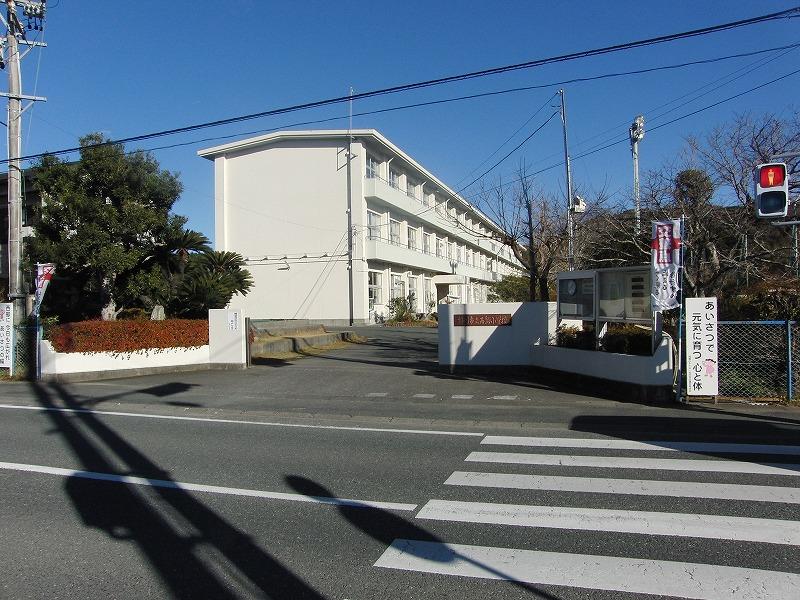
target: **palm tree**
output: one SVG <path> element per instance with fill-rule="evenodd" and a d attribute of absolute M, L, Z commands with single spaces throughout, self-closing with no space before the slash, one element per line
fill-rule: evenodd
<path fill-rule="evenodd" d="M 174 312 L 190 316 L 204 316 L 210 308 L 224 308 L 235 294 L 246 295 L 254 284 L 251 274 L 244 267 L 246 263 L 240 254 L 227 251 L 209 251 L 193 253 L 188 256 L 185 272 L 174 305 Z"/>

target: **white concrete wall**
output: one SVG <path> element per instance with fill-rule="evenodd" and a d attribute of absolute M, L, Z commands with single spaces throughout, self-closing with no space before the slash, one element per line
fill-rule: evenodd
<path fill-rule="evenodd" d="M 344 148 L 341 140 L 286 140 L 265 148 L 231 154 L 215 159 L 217 193 L 224 193 L 223 216 L 216 214 L 217 228 L 217 249 L 236 251 L 246 257 L 317 256 L 325 253 L 342 255 L 347 253 L 347 175 Z M 254 318 L 348 319 L 349 315 L 347 257 L 339 256 L 304 262 L 300 259 L 288 260 L 289 269 L 282 268 L 284 263 L 252 264 L 247 267 L 256 282 L 247 297 L 235 297 L 235 302 Z M 357 294 L 360 313 L 365 313 L 365 300 Z M 359 199 L 354 188 L 355 214 L 360 214 Z M 360 170 L 354 167 L 353 183 L 361 181 Z"/>
<path fill-rule="evenodd" d="M 549 335 L 556 329 L 556 303 L 493 303 L 440 305 L 438 309 L 439 321 L 439 365 L 475 365 L 488 366 L 527 365 L 530 360 L 530 343 L 547 344 Z M 511 314 L 512 322 L 510 326 L 453 326 L 453 316 L 460 314 Z"/>
<path fill-rule="evenodd" d="M 648 386 L 671 386 L 673 381 L 673 341 L 666 333 L 654 356 L 637 356 L 596 351 L 536 345 L 530 346 L 530 364 L 534 366 L 609 380 Z"/>
<path fill-rule="evenodd" d="M 126 353 L 92 352 L 62 353 L 56 352 L 49 341 L 45 340 L 40 344 L 41 360 L 41 372 L 43 377 L 80 373 L 87 373 L 142 369 L 147 369 L 189 365 L 203 365 L 209 363 L 209 345 L 187 348 L 152 349 L 144 351 Z"/>
<path fill-rule="evenodd" d="M 243 309 L 211 309 L 209 313 L 209 362 L 216 364 L 231 364 L 244 365 L 247 361 L 246 339 L 247 333 Z"/>
<path fill-rule="evenodd" d="M 561 348 L 548 343 L 554 340 L 557 325 L 556 302 L 546 303 L 496 303 L 439 305 L 439 363 L 443 366 L 514 366 L 527 365 L 603 379 L 647 386 L 672 386 L 674 365 L 674 343 L 666 333 L 654 356 L 637 356 L 596 351 Z M 453 316 L 459 314 L 512 314 L 511 326 L 453 326 Z"/>
<path fill-rule="evenodd" d="M 232 310 L 220 309 L 209 311 L 209 344 L 197 347 L 179 348 L 157 348 L 125 353 L 99 352 L 82 352 L 64 353 L 56 352 L 49 341 L 44 340 L 40 343 L 41 373 L 43 379 L 51 379 L 66 375 L 85 374 L 112 373 L 118 371 L 163 369 L 171 367 L 206 366 L 223 364 L 245 366 L 247 360 L 246 351 L 246 331 L 243 311 L 239 309 Z"/>

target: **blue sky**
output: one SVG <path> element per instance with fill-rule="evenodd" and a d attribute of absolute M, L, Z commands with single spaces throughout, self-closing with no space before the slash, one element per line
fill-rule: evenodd
<path fill-rule="evenodd" d="M 348 94 L 350 86 L 359 92 L 684 31 L 783 10 L 800 3 L 793 1 L 553 2 L 350 2 L 193 1 L 50 0 L 44 35 L 48 48 L 32 52 L 23 62 L 23 92 L 49 98 L 26 112 L 23 133 L 23 155 L 76 146 L 78 137 L 96 130 L 116 139 Z M 553 112 L 548 99 L 560 88 L 552 82 L 756 51 L 800 42 L 800 19 L 792 19 L 613 54 L 355 102 L 355 113 L 414 103 L 523 86 L 547 85 L 542 89 L 354 118 L 354 127 L 378 129 L 453 188 L 471 179 L 468 175 L 528 120 L 532 119 L 497 156 L 502 156 L 527 136 Z M 680 69 L 566 85 L 571 155 L 576 156 L 600 143 L 626 137 L 628 125 L 637 114 L 644 114 L 647 129 L 798 69 L 800 48 L 779 57 L 772 53 Z M 347 128 L 347 105 L 339 105 L 147 141 L 128 147 L 152 150 L 164 169 L 179 172 L 186 188 L 174 211 L 189 217 L 189 226 L 213 238 L 213 164 L 196 156 L 197 149 L 300 122 L 335 117 L 339 119 L 312 128 Z M 758 91 L 647 134 L 641 146 L 641 169 L 655 168 L 678 155 L 687 135 L 702 133 L 744 111 L 785 115 L 798 103 L 800 75 L 793 75 L 771 89 Z M 587 191 L 603 188 L 623 199 L 631 193 L 630 145 L 623 143 L 573 162 L 575 184 Z M 562 160 L 561 122 L 556 118 L 488 176 L 487 184 L 511 178 L 522 157 L 534 171 Z M 540 187 L 555 194 L 564 187 L 563 166 L 539 174 Z M 719 78 L 736 76 L 757 61 L 763 62 L 755 71 L 723 84 Z M 167 149 L 154 148 L 174 144 L 187 144 Z"/>

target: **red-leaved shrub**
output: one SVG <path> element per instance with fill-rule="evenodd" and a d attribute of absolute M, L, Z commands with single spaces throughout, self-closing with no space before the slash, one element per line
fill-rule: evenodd
<path fill-rule="evenodd" d="M 97 320 L 69 323 L 52 327 L 50 331 L 50 341 L 57 352 L 132 352 L 141 350 L 200 346 L 208 344 L 208 320 L 171 319 L 160 321 L 103 321 Z"/>

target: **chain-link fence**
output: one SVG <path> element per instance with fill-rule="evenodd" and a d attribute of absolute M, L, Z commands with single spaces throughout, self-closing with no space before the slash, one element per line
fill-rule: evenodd
<path fill-rule="evenodd" d="M 800 329 L 797 324 L 784 321 L 720 321 L 718 327 L 719 396 L 761 399 L 774 399 L 785 398 L 798 394 L 794 390 L 797 386 L 792 384 L 793 376 L 800 374 Z"/>
<path fill-rule="evenodd" d="M 37 375 L 37 355 L 36 351 L 37 339 L 37 328 L 31 325 L 23 324 L 14 326 L 14 333 L 13 342 L 15 347 L 14 360 L 14 372 L 12 373 L 7 369 L 0 369 L 3 377 L 10 376 L 17 379 L 36 379 Z"/>
<path fill-rule="evenodd" d="M 15 376 L 21 378 L 33 380 L 36 379 L 37 371 L 37 354 L 36 350 L 37 338 L 37 329 L 35 326 L 22 324 L 15 327 L 15 343 L 16 347 L 15 368 Z"/>

